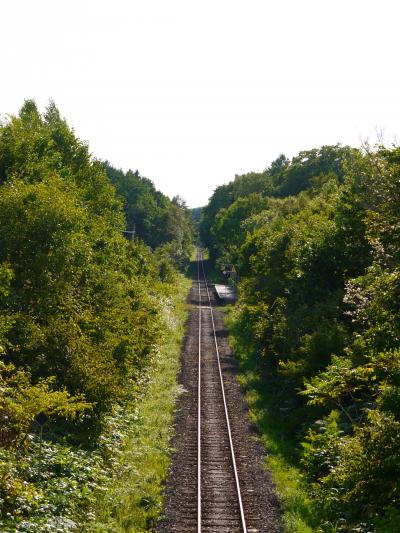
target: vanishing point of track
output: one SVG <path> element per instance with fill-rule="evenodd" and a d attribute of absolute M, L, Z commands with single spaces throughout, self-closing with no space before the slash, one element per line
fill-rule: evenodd
<path fill-rule="evenodd" d="M 204 267 L 202 252 L 198 249 L 197 256 L 198 306 L 198 384 L 197 471 L 197 532 L 201 533 L 204 522 L 204 529 L 214 528 L 221 525 L 230 529 L 239 526 L 242 533 L 247 533 L 246 525 L 239 480 L 227 406 L 216 331 L 212 304 Z M 205 319 L 211 321 L 212 331 L 215 346 L 214 365 L 207 365 L 208 373 L 215 373 L 215 365 L 218 374 L 217 379 L 214 374 L 203 386 L 202 371 L 203 362 L 202 345 L 202 332 L 205 312 L 209 316 Z M 215 442 L 216 439 L 220 440 L 220 432 L 224 429 L 229 444 L 230 458 L 230 466 L 225 453 L 221 454 L 220 442 Z M 214 495 L 211 489 L 213 501 L 209 501 L 210 493 L 203 497 L 202 492 L 203 477 L 207 486 L 207 478 L 211 476 L 215 488 L 219 490 Z M 206 290 L 205 307 L 203 304 L 202 291 Z M 221 407 L 223 408 L 224 422 L 221 427 Z M 207 502 L 203 513 L 203 498 Z M 232 481 L 236 490 L 232 491 Z M 207 405 L 212 409 L 204 409 Z M 226 445 L 221 448 L 226 451 Z M 210 479 L 207 487 L 210 488 Z"/>

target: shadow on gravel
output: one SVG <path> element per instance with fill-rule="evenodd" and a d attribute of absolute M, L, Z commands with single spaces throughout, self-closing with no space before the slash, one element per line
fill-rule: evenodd
<path fill-rule="evenodd" d="M 226 330 L 217 330 L 216 333 L 217 338 L 221 338 L 221 339 L 229 337 L 228 336 L 228 334 Z"/>

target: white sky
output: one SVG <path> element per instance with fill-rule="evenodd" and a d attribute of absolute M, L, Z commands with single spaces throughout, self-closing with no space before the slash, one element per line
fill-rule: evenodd
<path fill-rule="evenodd" d="M 16 113 L 26 98 L 34 98 L 42 110 L 51 97 L 80 137 L 88 142 L 93 154 L 123 169 L 137 169 L 169 196 L 180 194 L 191 207 L 205 204 L 215 187 L 241 173 L 264 168 L 281 153 L 292 156 L 300 150 L 339 142 L 356 146 L 367 137 L 375 141 L 377 131 L 382 131 L 389 142 L 400 132 L 399 6 L 397 1 L 381 0 L 210 0 L 0 0 L 0 113 Z"/>

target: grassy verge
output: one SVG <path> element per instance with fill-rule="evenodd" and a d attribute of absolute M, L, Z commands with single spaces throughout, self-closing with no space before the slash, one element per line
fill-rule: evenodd
<path fill-rule="evenodd" d="M 191 281 L 182 277 L 174 297 L 174 304 L 167 317 L 169 324 L 167 339 L 161 351 L 159 359 L 152 371 L 144 395 L 125 415 L 130 419 L 130 428 L 116 457 L 118 462 L 117 475 L 111 480 L 103 494 L 98 498 L 96 521 L 85 531 L 130 532 L 144 532 L 152 530 L 163 509 L 163 490 L 169 464 L 169 444 L 173 429 L 173 422 L 176 399 L 179 392 L 177 377 L 180 364 L 180 351 L 187 311 L 185 300 Z"/>
<path fill-rule="evenodd" d="M 273 394 L 269 390 L 256 361 L 251 355 L 241 353 L 232 335 L 229 340 L 236 354 L 239 366 L 239 372 L 238 379 L 245 391 L 251 419 L 259 429 L 267 454 L 265 461 L 265 467 L 271 472 L 282 507 L 284 531 L 288 533 L 312 533 L 318 531 L 318 513 L 308 495 L 299 470 L 296 466 L 297 451 L 291 442 L 285 436 L 285 417 L 281 413 Z M 229 331 L 230 327 L 229 309 L 226 323 Z"/>

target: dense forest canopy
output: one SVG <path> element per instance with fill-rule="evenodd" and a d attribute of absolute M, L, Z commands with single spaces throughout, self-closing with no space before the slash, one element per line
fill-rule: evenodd
<path fill-rule="evenodd" d="M 202 207 L 198 207 L 196 208 L 192 208 L 191 210 L 192 218 L 195 224 L 196 228 L 198 228 L 200 223 L 202 211 Z"/>
<path fill-rule="evenodd" d="M 295 444 L 293 461 L 299 465 L 308 484 L 310 496 L 317 502 L 320 515 L 319 530 L 326 531 L 395 531 L 400 530 L 400 449 L 399 445 L 400 427 L 400 312 L 399 308 L 400 252 L 399 228 L 400 202 L 400 147 L 368 147 L 358 150 L 336 145 L 305 151 L 290 160 L 282 155 L 263 172 L 236 176 L 235 180 L 216 189 L 202 215 L 201 234 L 216 264 L 232 263 L 239 274 L 239 301 L 230 318 L 235 345 L 242 358 L 255 364 L 285 439 Z"/>
<path fill-rule="evenodd" d="M 169 250 L 173 250 L 173 256 L 177 265 L 183 268 L 187 264 L 193 239 L 193 226 L 190 212 L 181 198 L 175 197 L 171 200 L 155 188 L 151 180 L 141 176 L 138 171 L 129 171 L 125 173 L 112 167 L 109 163 L 105 162 L 104 166 L 106 173 L 117 192 L 118 197 L 122 199 L 127 224 L 127 228 L 153 249 L 163 247 Z"/>
<path fill-rule="evenodd" d="M 203 242 L 209 249 L 213 257 L 217 253 L 219 233 L 224 223 L 229 226 L 235 220 L 243 222 L 248 218 L 243 212 L 241 216 L 235 216 L 234 211 L 239 209 L 238 205 L 232 207 L 229 213 L 225 211 L 239 199 L 242 211 L 247 202 L 249 210 L 252 205 L 255 211 L 262 209 L 260 202 L 253 202 L 249 196 L 255 194 L 267 198 L 283 198 L 296 195 L 302 191 L 317 186 L 322 181 L 327 180 L 330 174 L 335 175 L 340 184 L 344 177 L 344 165 L 352 151 L 349 147 L 337 146 L 327 146 L 302 152 L 290 161 L 284 155 L 280 155 L 270 166 L 260 173 L 253 172 L 235 177 L 235 180 L 225 185 L 217 187 L 206 206 L 202 209 L 201 235 Z M 220 225 L 218 229 L 215 225 L 217 214 L 220 219 Z"/>
<path fill-rule="evenodd" d="M 157 356 L 166 328 L 164 317 L 179 269 L 185 269 L 192 250 L 193 232 L 190 212 L 179 198 L 170 200 L 138 173 L 124 173 L 94 159 L 51 102 L 42 115 L 33 101 L 26 101 L 18 116 L 12 116 L 0 126 L 0 503 L 0 529 L 10 531 L 52 531 L 51 516 L 57 517 L 58 531 L 64 531 L 63 521 L 85 512 L 100 472 L 105 469 L 106 456 L 99 453 L 108 415 L 140 392 L 147 370 Z M 45 423 L 45 459 L 38 438 L 38 427 Z M 126 228 L 136 230 L 133 239 L 124 237 Z M 80 449 L 93 452 L 86 456 Z"/>

